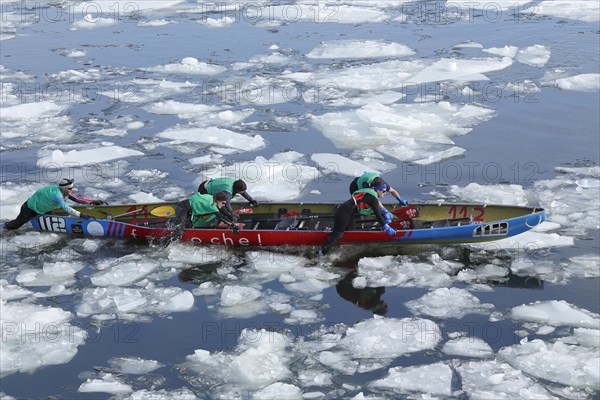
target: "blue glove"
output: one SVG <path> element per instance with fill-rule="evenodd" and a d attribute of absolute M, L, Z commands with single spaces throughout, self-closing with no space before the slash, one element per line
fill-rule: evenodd
<path fill-rule="evenodd" d="M 400 196 L 399 195 L 396 199 L 398 200 L 399 205 L 403 206 L 407 206 L 409 204 L 408 201 L 407 201 Z"/>
<path fill-rule="evenodd" d="M 388 224 L 393 221 L 393 216 L 385 207 L 381 207 L 381 215 L 382 215 L 384 219 L 386 224 Z"/>
<path fill-rule="evenodd" d="M 396 234 L 396 230 L 392 228 L 387 224 L 386 223 L 383 227 L 383 229 L 387 234 L 391 236 L 395 236 Z"/>

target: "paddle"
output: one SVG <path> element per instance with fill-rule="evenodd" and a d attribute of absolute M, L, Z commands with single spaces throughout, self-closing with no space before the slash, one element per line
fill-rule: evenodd
<path fill-rule="evenodd" d="M 142 207 L 142 209 L 135 210 L 112 217 L 107 217 L 110 219 L 115 219 L 134 214 L 143 215 L 150 214 L 154 216 L 161 217 L 169 217 L 174 216 L 175 212 L 174 208 L 171 206 L 160 206 L 154 208 L 147 213 Z M 146 212 L 141 213 L 142 211 Z"/>
<path fill-rule="evenodd" d="M 220 223 L 230 227 L 232 228 L 232 232 L 234 235 L 238 235 L 239 233 L 240 227 L 233 222 L 231 222 L 227 220 L 218 213 L 214 214 L 216 215 L 217 219 L 219 219 Z"/>
<path fill-rule="evenodd" d="M 419 216 L 419 211 L 417 207 L 413 205 L 407 205 L 409 206 L 405 206 L 392 210 L 391 213 L 397 217 L 401 219 L 407 219 L 414 218 Z"/>
<path fill-rule="evenodd" d="M 160 206 L 151 210 L 150 213 L 151 215 L 159 217 L 171 217 L 175 215 L 175 209 L 171 206 Z"/>

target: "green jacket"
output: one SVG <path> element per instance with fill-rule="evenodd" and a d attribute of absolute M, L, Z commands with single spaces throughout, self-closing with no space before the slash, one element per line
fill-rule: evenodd
<path fill-rule="evenodd" d="M 357 204 L 357 210 L 359 214 L 367 216 L 374 214 L 373 209 L 366 204 L 360 201 L 365 194 L 370 194 L 378 200 L 378 195 L 375 190 L 368 188 L 360 189 L 354 192 L 352 196 Z"/>
<path fill-rule="evenodd" d="M 46 186 L 36 191 L 27 201 L 27 206 L 32 210 L 39 214 L 44 214 L 58 208 L 61 208 L 71 215 L 79 217 L 80 213 L 69 206 L 65 201 L 67 195 L 62 192 L 58 186 Z"/>
<path fill-rule="evenodd" d="M 189 203 L 191 208 L 192 214 L 192 225 L 195 227 L 201 227 L 205 225 L 209 222 L 216 218 L 215 213 L 219 211 L 216 205 L 213 200 L 213 195 L 209 194 L 204 194 L 196 193 L 189 198 Z"/>
<path fill-rule="evenodd" d="M 219 192 L 224 191 L 228 192 L 231 195 L 233 195 L 233 186 L 235 179 L 228 177 L 224 177 L 220 178 L 215 178 L 210 180 L 205 186 L 207 193 L 213 195 Z"/>
<path fill-rule="evenodd" d="M 372 181 L 376 178 L 380 176 L 380 174 L 371 172 L 366 172 L 361 175 L 357 181 L 358 188 L 361 189 L 363 188 L 363 184 L 366 183 L 368 187 L 369 186 L 371 185 Z"/>

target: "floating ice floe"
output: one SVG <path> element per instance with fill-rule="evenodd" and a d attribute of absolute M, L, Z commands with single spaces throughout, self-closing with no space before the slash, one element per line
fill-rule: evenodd
<path fill-rule="evenodd" d="M 549 301 L 545 302 L 537 302 L 532 304 L 513 307 L 510 313 L 511 318 L 517 320 L 538 322 L 555 326 L 567 325 L 567 326 L 587 328 L 600 329 L 600 316 L 572 305 L 564 301 Z"/>
<path fill-rule="evenodd" d="M 0 137 L 5 145 L 10 139 L 35 137 L 36 142 L 51 142 L 67 140 L 72 137 L 73 130 L 68 116 L 62 114 L 69 107 L 65 104 L 60 104 L 49 101 L 38 101 L 38 102 L 9 105 L 0 108 L 2 114 L 2 118 L 0 124 Z"/>
<path fill-rule="evenodd" d="M 458 363 L 455 368 L 461 378 L 463 391 L 472 398 L 486 399 L 497 398 L 526 399 L 556 399 L 548 390 L 525 374 L 506 363 L 495 360 L 489 361 L 474 361 Z"/>
<path fill-rule="evenodd" d="M 92 2 L 85 1 L 72 5 L 72 10 L 76 12 L 88 12 L 102 14 L 102 12 L 112 15 L 112 13 L 120 10 L 123 16 L 131 18 L 141 11 L 157 10 L 160 9 L 169 8 L 183 2 L 185 0 L 137 0 L 134 7 L 132 7 L 132 3 L 127 0 L 96 0 Z"/>
<path fill-rule="evenodd" d="M 454 281 L 453 277 L 460 269 L 464 268 L 464 264 L 450 261 L 443 260 L 436 256 L 432 256 L 428 262 L 414 259 L 408 256 L 386 256 L 382 257 L 364 257 L 359 260 L 357 269 L 358 277 L 365 278 L 364 287 L 378 287 L 382 286 L 387 287 L 393 286 L 402 287 L 428 287 L 433 288 L 450 286 Z M 354 287 L 358 287 L 357 285 L 353 283 Z"/>
<path fill-rule="evenodd" d="M 158 137 L 172 140 L 174 144 L 194 142 L 227 146 L 240 150 L 251 151 L 265 147 L 265 141 L 261 135 L 252 136 L 234 132 L 230 130 L 210 126 L 208 127 L 189 127 L 185 128 L 181 127 L 169 129 L 161 132 L 157 134 Z"/>
<path fill-rule="evenodd" d="M 126 395 L 120 398 L 124 400 L 170 400 L 174 399 L 183 400 L 200 400 L 192 391 L 187 388 L 181 388 L 179 389 L 169 390 L 165 389 L 155 390 L 150 390 L 146 389 L 135 391 Z"/>
<path fill-rule="evenodd" d="M 527 193 L 521 185 L 511 184 L 483 185 L 473 182 L 464 187 L 453 185 L 450 188 L 451 193 L 458 196 L 463 200 L 470 202 L 489 204 L 514 205 L 524 206 L 528 204 Z"/>
<path fill-rule="evenodd" d="M 112 319 L 119 318 L 129 320 L 138 320 L 143 321 L 148 318 L 144 314 L 157 313 L 168 313 L 186 311 L 192 308 L 194 301 L 192 293 L 176 287 L 155 287 L 151 285 L 147 288 L 126 288 L 113 286 L 84 289 L 81 301 L 77 308 L 77 315 L 84 317 L 92 316 L 98 319 Z"/>
<path fill-rule="evenodd" d="M 137 203 L 149 203 L 160 202 L 165 201 L 159 197 L 156 196 L 151 193 L 142 192 L 138 192 L 130 195 L 128 197 L 132 202 Z"/>
<path fill-rule="evenodd" d="M 197 375 L 199 384 L 206 388 L 206 383 L 217 392 L 239 390 L 256 390 L 263 389 L 274 383 L 288 379 L 291 375 L 290 366 L 292 359 L 287 349 L 290 344 L 286 337 L 282 334 L 265 330 L 245 329 L 241 331 L 238 345 L 232 353 L 220 352 L 211 353 L 202 349 L 196 350 L 193 355 L 187 356 L 187 361 L 183 366 L 189 373 Z M 192 385 L 196 380 L 192 378 Z M 222 396 L 226 398 L 231 396 Z"/>
<path fill-rule="evenodd" d="M 594 166 L 592 167 L 555 167 L 555 171 L 562 173 L 570 173 L 578 175 L 588 176 L 600 179 L 600 166 Z"/>
<path fill-rule="evenodd" d="M 488 80 L 484 73 L 502 70 L 511 66 L 513 62 L 510 58 L 505 57 L 501 59 L 492 58 L 480 60 L 468 59 L 442 59 L 435 61 L 430 65 L 413 75 L 404 82 L 406 86 L 411 85 L 417 85 L 423 83 L 447 80 L 462 81 L 475 81 Z"/>
<path fill-rule="evenodd" d="M 529 47 L 519 50 L 516 58 L 519 62 L 536 67 L 543 67 L 548 61 L 551 55 L 550 51 L 545 46 L 541 45 L 534 45 Z"/>
<path fill-rule="evenodd" d="M 586 74 L 582 74 L 570 77 L 556 79 L 554 83 L 558 88 L 563 90 L 586 91 L 596 91 L 600 90 L 600 74 L 596 73 L 590 73 Z"/>
<path fill-rule="evenodd" d="M 193 57 L 186 57 L 179 62 L 160 66 L 141 68 L 145 71 L 169 74 L 182 74 L 205 75 L 216 75 L 226 71 L 226 68 L 218 65 L 205 63 Z"/>
<path fill-rule="evenodd" d="M 577 169 L 577 173 L 590 174 L 590 178 L 579 179 L 572 175 L 561 175 L 549 180 L 536 181 L 532 190 L 539 200 L 540 205 L 547 211 L 549 221 L 558 223 L 563 226 L 562 231 L 575 235 L 584 235 L 587 229 L 600 229 L 600 187 L 598 177 L 593 175 L 596 169 L 584 169 Z M 572 170 L 562 169 L 567 173 Z"/>
<path fill-rule="evenodd" d="M 84 19 L 73 22 L 73 30 L 82 29 L 92 29 L 106 27 L 118 24 L 118 19 L 114 18 L 104 18 L 92 15 L 93 14 L 87 14 L 82 18 Z"/>
<path fill-rule="evenodd" d="M 246 303 L 253 301 L 262 296 L 261 291 L 251 287 L 245 287 L 237 285 L 227 285 L 223 287 L 221 295 L 221 306 L 228 307 Z"/>
<path fill-rule="evenodd" d="M 199 265 L 216 263 L 225 261 L 234 257 L 232 253 L 225 247 L 212 247 L 191 245 L 180 242 L 174 242 L 169 245 L 167 249 L 168 253 L 168 259 L 174 262 L 191 265 Z"/>
<path fill-rule="evenodd" d="M 336 69 L 329 67 L 323 67 L 315 72 L 290 72 L 282 75 L 283 78 L 290 79 L 302 83 L 308 83 L 316 85 L 322 89 L 328 89 L 332 91 L 347 89 L 368 90 L 386 90 L 403 88 L 410 92 L 420 91 L 419 85 L 430 82 L 447 81 L 471 81 L 488 80 L 484 73 L 502 70 L 512 65 L 513 61 L 507 57 L 500 59 L 496 58 L 476 59 L 440 59 L 428 65 L 422 60 L 403 61 L 395 60 Z"/>
<path fill-rule="evenodd" d="M 270 11 L 268 16 L 261 16 L 263 12 L 260 7 L 254 8 L 248 8 L 247 17 L 251 21 L 273 20 L 283 23 L 299 22 L 352 24 L 367 23 L 379 23 L 389 19 L 384 11 L 369 7 L 361 7 L 343 4 L 332 7 L 329 4 L 320 2 L 304 4 L 303 2 L 299 2 L 291 5 L 281 5 L 269 6 Z"/>
<path fill-rule="evenodd" d="M 19 213 L 21 205 L 26 201 L 33 192 L 42 187 L 41 185 L 32 185 L 20 183 L 18 185 L 8 182 L 0 184 L 0 219 L 14 219 Z"/>
<path fill-rule="evenodd" d="M 102 374 L 102 377 L 99 379 L 87 379 L 86 382 L 82 383 L 77 391 L 86 393 L 89 392 L 101 392 L 105 393 L 116 394 L 129 393 L 133 391 L 132 387 L 124 382 L 116 376 L 110 373 Z"/>
<path fill-rule="evenodd" d="M 213 28 L 220 28 L 228 26 L 236 22 L 235 18 L 226 16 L 218 19 L 212 18 L 203 18 L 199 20 L 197 20 L 197 22 L 208 27 Z"/>
<path fill-rule="evenodd" d="M 313 122 L 318 129 L 339 148 L 362 149 L 374 149 L 403 161 L 410 161 L 426 164 L 462 154 L 464 150 L 454 146 L 451 137 L 466 134 L 471 131 L 473 126 L 492 118 L 494 114 L 493 110 L 481 107 L 469 105 L 459 106 L 444 102 L 438 103 L 408 104 L 395 104 L 386 106 L 381 104 L 370 104 L 357 110 L 329 113 L 313 117 Z"/>
<path fill-rule="evenodd" d="M 155 360 L 151 360 L 145 359 L 138 357 L 114 357 L 108 360 L 109 365 L 120 373 L 125 374 L 130 374 L 141 375 L 146 374 L 164 366 L 164 365 Z"/>
<path fill-rule="evenodd" d="M 501 11 L 505 11 L 514 8 L 521 10 L 525 4 L 529 4 L 530 0 L 518 0 L 514 1 L 510 0 L 482 0 L 472 3 L 468 0 L 450 1 L 448 6 L 458 8 L 461 12 L 466 14 L 473 10 L 483 10 L 488 19 L 494 22 L 502 14 L 497 14 Z"/>
<path fill-rule="evenodd" d="M 389 359 L 435 347 L 441 339 L 441 331 L 437 324 L 428 319 L 410 318 L 397 319 L 393 318 L 375 318 L 360 322 L 349 328 L 344 336 L 339 342 L 337 348 L 348 352 L 352 358 L 363 359 L 370 359 L 374 358 Z"/>
<path fill-rule="evenodd" d="M 442 352 L 446 354 L 466 357 L 483 358 L 491 357 L 494 353 L 491 347 L 483 340 L 479 338 L 470 336 L 471 337 L 462 337 L 450 340 L 443 345 Z"/>
<path fill-rule="evenodd" d="M 152 169 L 148 170 L 134 170 L 126 174 L 127 177 L 133 180 L 143 182 L 162 181 L 166 179 L 170 174 L 167 172 L 160 171 L 156 169 Z"/>
<path fill-rule="evenodd" d="M 108 286 L 127 286 L 144 278 L 160 266 L 158 261 L 150 259 L 144 259 L 146 260 L 134 261 L 130 261 L 118 262 L 110 267 L 98 272 L 90 277 L 92 284 L 103 287 Z"/>
<path fill-rule="evenodd" d="M 538 277 L 548 282 L 560 284 L 565 284 L 572 278 L 596 278 L 600 277 L 600 255 L 593 254 L 578 256 L 570 258 L 568 262 L 560 261 L 548 261 L 525 257 L 521 257 L 512 262 L 510 268 L 513 273 L 517 275 Z"/>
<path fill-rule="evenodd" d="M 4 279 L 0 279 L 0 300 L 3 301 L 13 300 L 22 298 L 29 297 L 33 292 L 18 285 L 10 284 Z"/>
<path fill-rule="evenodd" d="M 339 155 L 330 153 L 314 153 L 310 158 L 323 169 L 325 174 L 330 173 L 337 173 L 354 177 L 359 176 L 366 171 L 380 173 L 379 171 L 366 165 Z"/>
<path fill-rule="evenodd" d="M 312 50 L 306 55 L 308 58 L 319 59 L 342 58 L 340 59 L 350 58 L 354 59 L 384 57 L 396 57 L 409 56 L 415 54 L 413 50 L 407 46 L 394 42 L 388 42 L 381 40 L 341 40 L 337 41 L 330 41 L 324 42 Z"/>
<path fill-rule="evenodd" d="M 2 346 L 0 346 L 0 357 L 2 361 L 1 378 L 17 372 L 25 372 L 32 373 L 40 367 L 67 363 L 76 355 L 78 347 L 83 344 L 87 335 L 85 331 L 75 325 L 71 324 L 72 314 L 59 308 L 53 307 L 47 307 L 19 302 L 7 302 L 3 300 L 0 303 L 0 328 L 2 336 Z"/>
<path fill-rule="evenodd" d="M 389 369 L 386 377 L 371 382 L 369 386 L 375 388 L 382 388 L 390 390 L 394 393 L 401 394 L 407 394 L 413 392 L 427 393 L 428 396 L 450 396 L 452 393 L 452 371 L 450 367 L 444 363 L 436 363 L 434 364 L 413 366 L 404 368 L 400 367 L 396 367 Z"/>
<path fill-rule="evenodd" d="M 26 73 L 22 71 L 17 71 L 7 68 L 0 64 L 0 81 L 14 80 L 21 81 L 29 81 L 35 79 L 35 76 Z M 6 96 L 8 92 L 4 93 L 3 91 L 3 95 Z M 2 104 L 5 104 L 4 98 Z"/>
<path fill-rule="evenodd" d="M 168 20 L 164 19 L 160 19 L 158 20 L 139 21 L 137 24 L 138 27 L 159 27 L 177 23 L 176 21 Z"/>
<path fill-rule="evenodd" d="M 49 80 L 56 82 L 65 83 L 78 83 L 93 82 L 97 81 L 101 79 L 101 74 L 99 69 L 93 68 L 91 69 L 87 69 L 83 71 L 71 70 L 61 71 L 55 74 L 49 74 L 48 76 Z"/>
<path fill-rule="evenodd" d="M 298 387 L 294 385 L 280 382 L 276 382 L 258 391 L 253 394 L 253 400 L 299 400 L 305 398 L 302 393 L 302 390 Z"/>
<path fill-rule="evenodd" d="M 518 47 L 506 45 L 502 48 L 498 48 L 494 47 L 490 48 L 482 49 L 483 52 L 487 53 L 504 57 L 514 58 L 517 54 L 518 50 Z"/>
<path fill-rule="evenodd" d="M 176 115 L 180 118 L 184 119 L 193 120 L 196 125 L 201 126 L 228 126 L 241 122 L 253 113 L 254 109 L 231 110 L 227 107 L 219 106 L 210 106 L 202 104 L 190 103 L 184 103 L 171 100 L 153 103 L 145 108 L 149 112 L 162 115 Z"/>
<path fill-rule="evenodd" d="M 15 280 L 21 285 L 27 287 L 34 287 L 60 285 L 68 286 L 75 283 L 75 273 L 84 268 L 83 262 L 78 261 L 70 261 L 66 262 L 44 263 L 42 270 L 36 269 L 21 269 Z"/>
<path fill-rule="evenodd" d="M 165 80 L 149 79 L 133 79 L 133 80 L 121 83 L 123 90 L 103 90 L 96 92 L 100 95 L 106 96 L 114 102 L 119 102 L 139 105 L 145 103 L 158 100 L 169 96 L 189 92 L 199 85 L 198 84 L 187 82 L 177 82 Z"/>
<path fill-rule="evenodd" d="M 600 4 L 594 0 L 583 0 L 574 2 L 569 0 L 545 0 L 523 11 L 525 12 L 529 12 L 535 15 L 545 15 L 554 17 L 578 20 L 589 22 L 596 22 L 600 20 Z"/>
<path fill-rule="evenodd" d="M 77 150 L 71 150 L 64 152 L 58 149 L 53 150 L 49 149 L 39 151 L 38 156 L 37 165 L 41 168 L 49 168 L 58 169 L 66 167 L 83 166 L 105 162 L 113 160 L 135 156 L 142 156 L 145 154 L 139 151 L 109 144 L 109 145 L 92 148 Z"/>
<path fill-rule="evenodd" d="M 431 316 L 431 317 L 447 319 L 448 318 L 461 318 L 469 314 L 488 314 L 493 310 L 494 306 L 488 303 L 481 303 L 479 299 L 464 289 L 456 288 L 438 288 L 426 294 L 419 299 L 413 300 L 406 303 L 407 308 L 414 314 Z"/>
<path fill-rule="evenodd" d="M 466 42 L 460 43 L 456 45 L 453 46 L 453 48 L 471 48 L 482 49 L 485 47 L 480 43 L 472 41 L 468 41 Z"/>
<path fill-rule="evenodd" d="M 595 343 L 581 343 L 571 344 L 572 338 L 560 338 L 552 342 L 539 339 L 529 341 L 525 338 L 518 344 L 500 349 L 498 353 L 498 358 L 524 373 L 536 378 L 582 389 L 597 388 L 600 384 L 600 376 L 598 372 L 598 363 L 600 362 L 597 333 L 595 333 Z"/>
<path fill-rule="evenodd" d="M 284 274 L 292 275 L 294 271 L 298 271 L 299 275 L 294 275 L 293 281 L 301 280 L 301 276 L 318 276 L 318 273 L 312 273 L 302 274 L 302 272 L 310 261 L 306 258 L 289 254 L 281 254 L 264 251 L 252 251 L 245 254 L 248 271 L 244 275 L 244 281 L 250 280 L 262 283 L 278 279 Z M 327 279 L 333 278 L 323 272 L 322 276 Z"/>
<path fill-rule="evenodd" d="M 63 240 L 62 236 L 54 233 L 40 232 L 34 231 L 36 232 L 25 232 L 10 238 L 6 240 L 4 249 L 8 252 L 15 251 L 26 250 L 30 251 L 41 252 L 48 247 L 53 245 Z M 16 218 L 16 213 L 15 215 L 10 218 Z"/>

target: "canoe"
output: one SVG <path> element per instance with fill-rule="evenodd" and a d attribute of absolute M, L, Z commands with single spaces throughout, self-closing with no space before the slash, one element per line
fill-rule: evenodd
<path fill-rule="evenodd" d="M 542 208 L 498 205 L 437 204 L 418 204 L 396 208 L 389 204 L 384 205 L 396 216 L 391 224 L 397 231 L 396 236 L 388 236 L 373 217 L 357 217 L 356 230 L 345 232 L 339 244 L 344 245 L 370 243 L 391 243 L 440 244 L 486 242 L 514 236 L 527 231 L 543 222 L 546 217 Z M 253 209 L 245 208 L 243 204 L 233 204 L 235 212 L 239 214 L 238 228 L 234 229 L 228 226 L 184 230 L 180 240 L 197 243 L 234 246 L 319 246 L 325 241 L 333 225 L 332 213 L 337 204 L 331 203 L 263 203 Z M 97 218 L 85 220 L 67 215 L 61 210 L 35 217 L 31 222 L 36 230 L 85 236 L 145 240 L 168 238 L 172 232 L 176 203 L 158 203 L 74 207 Z"/>

